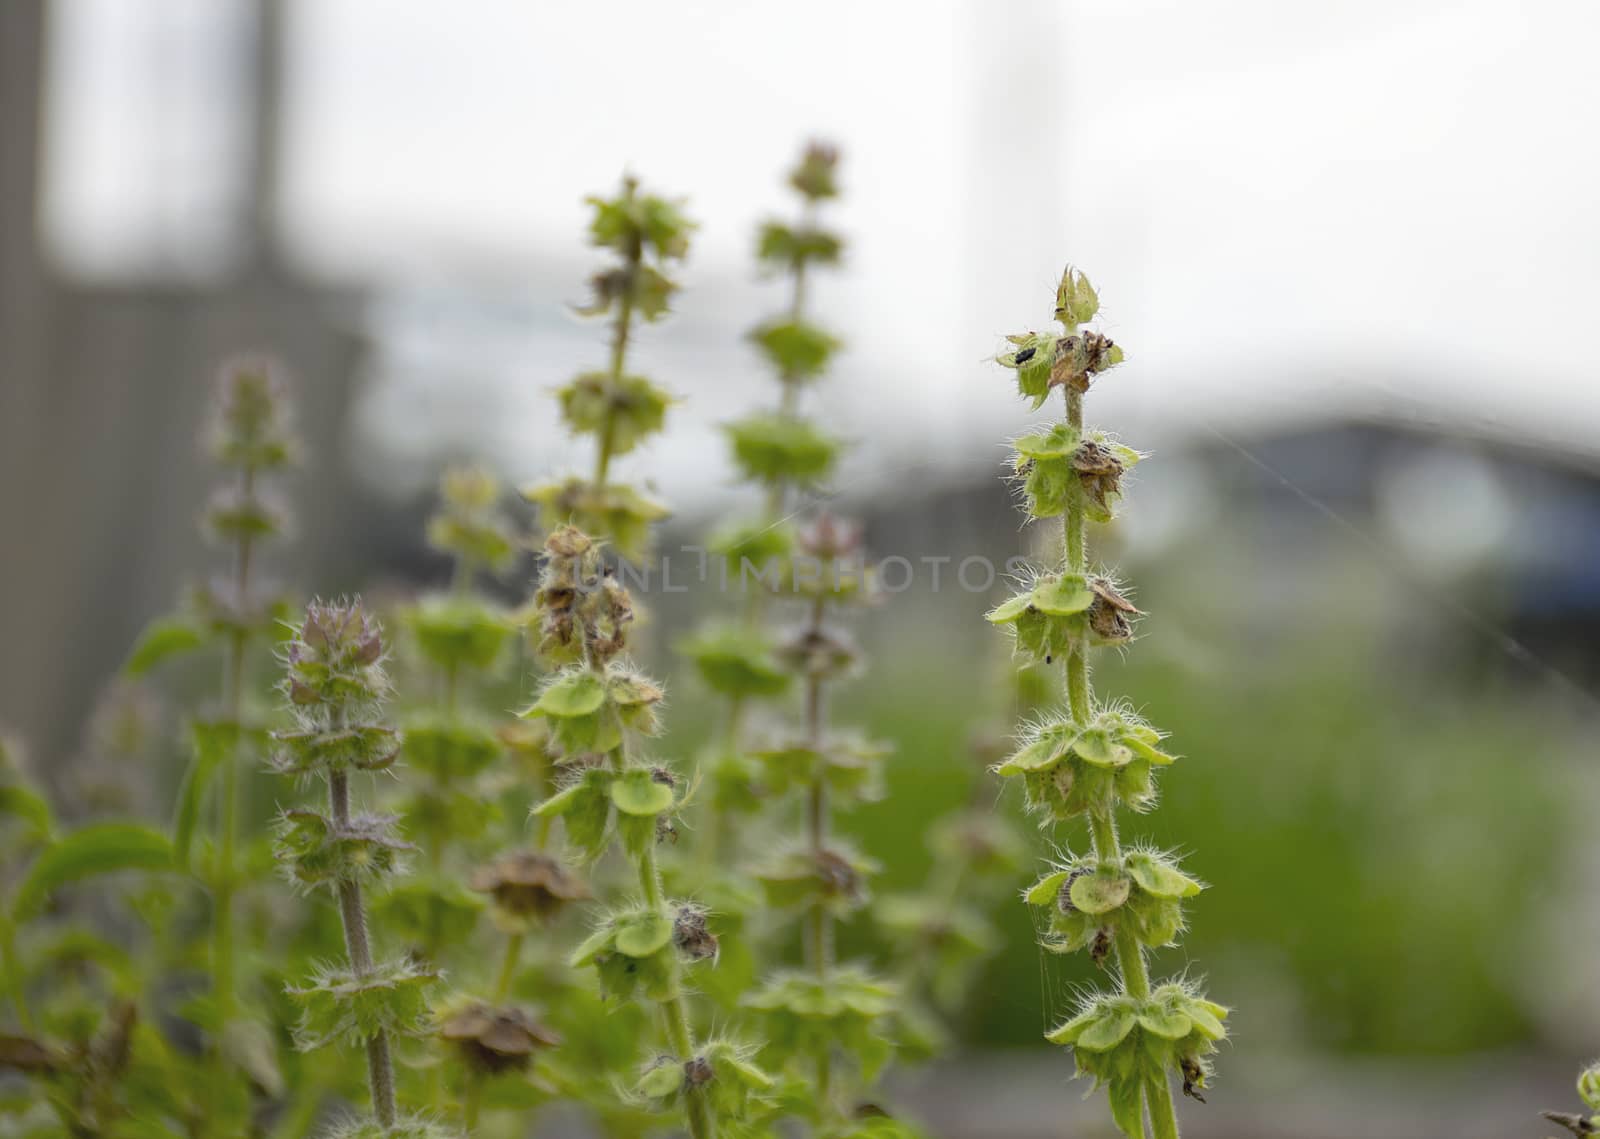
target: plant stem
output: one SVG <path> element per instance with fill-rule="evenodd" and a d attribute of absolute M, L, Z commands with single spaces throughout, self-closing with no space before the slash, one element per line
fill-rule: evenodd
<path fill-rule="evenodd" d="M 1147 1079 L 1145 1085 L 1145 1099 L 1155 1139 L 1179 1139 L 1179 1131 L 1170 1087 L 1165 1073 L 1160 1073 Z"/>
<path fill-rule="evenodd" d="M 14 926 L 8 916 L 0 913 L 0 962 L 3 966 L 8 985 L 21 1027 L 28 1033 L 35 1031 L 35 1022 L 27 999 L 25 985 L 16 950 Z"/>
<path fill-rule="evenodd" d="M 360 882 L 347 879 L 339 882 L 338 893 L 345 943 L 352 970 L 358 978 L 372 973 L 373 965 Z M 369 1083 L 374 1112 L 380 1124 L 386 1128 L 392 1127 L 396 1119 L 393 1068 L 387 1036 L 380 1031 L 366 1040 Z M 329 776 L 329 798 L 334 823 L 343 829 L 350 821 L 348 773 L 335 769 Z"/>
<path fill-rule="evenodd" d="M 669 1043 L 680 1063 L 686 1063 L 697 1055 L 697 1049 L 688 1019 L 680 986 L 681 963 L 673 956 L 668 986 L 671 996 L 660 1001 L 663 1022 Z M 636 867 L 640 888 L 647 906 L 658 912 L 665 907 L 665 892 L 652 837 L 639 854 Z M 701 1088 L 687 1088 L 684 1099 L 691 1139 L 714 1139 L 715 1131 L 707 1103 Z M 620 727 L 623 742 L 610 753 L 613 769 L 620 773 L 627 766 L 628 730 Z M 590 669 L 603 674 L 603 667 L 591 660 Z"/>
<path fill-rule="evenodd" d="M 697 1051 L 678 983 L 681 967 L 674 958 L 670 983 L 671 995 L 660 1002 L 665 1027 L 669 1042 L 680 1063 L 686 1063 L 695 1057 Z M 641 889 L 649 906 L 658 910 L 664 905 L 664 892 L 653 843 L 648 843 L 638 859 L 638 872 Z M 695 1139 L 711 1139 L 715 1134 L 709 1110 L 702 1090 L 691 1086 L 684 1095 L 690 1134 Z"/>
<path fill-rule="evenodd" d="M 497 1005 L 507 998 L 519 963 L 525 937 L 521 932 L 509 935 L 505 953 L 494 991 L 494 1001 Z"/>
<path fill-rule="evenodd" d="M 1067 698 L 1073 718 L 1082 725 L 1089 722 L 1094 697 L 1089 678 L 1087 636 L 1083 636 L 1068 655 L 1065 666 Z M 1149 998 L 1150 982 L 1143 948 L 1130 929 L 1120 929 L 1114 942 L 1123 991 L 1137 999 Z M 1071 488 L 1064 517 L 1065 569 L 1069 574 L 1087 574 L 1084 492 L 1076 480 Z M 1178 1139 L 1179 1134 L 1171 1092 L 1164 1072 L 1144 1080 L 1145 1101 L 1155 1139 Z M 1122 859 L 1113 807 L 1109 804 L 1098 810 L 1090 810 L 1089 821 L 1092 847 L 1097 861 L 1115 863 Z M 1081 433 L 1083 423 L 1082 394 L 1065 387 L 1069 426 Z"/>
<path fill-rule="evenodd" d="M 217 856 L 212 883 L 213 917 L 212 959 L 216 1041 L 215 1059 L 217 1069 L 211 1093 L 214 1116 L 226 1098 L 230 1069 L 221 1047 L 222 1035 L 237 1009 L 236 955 L 233 917 L 240 806 L 240 762 L 244 733 L 242 721 L 245 664 L 248 635 L 242 628 L 234 628 L 229 637 L 224 667 L 224 717 L 233 732 L 230 751 L 223 763 L 222 780 L 218 804 L 220 819 Z M 237 540 L 234 552 L 233 589 L 234 603 L 242 614 L 247 611 L 253 548 L 252 536 L 243 533 Z M 241 494 L 247 501 L 254 492 L 255 469 L 248 465 L 240 471 Z"/>
<path fill-rule="evenodd" d="M 819 871 L 822 867 L 829 827 L 829 806 L 825 764 L 818 764 L 814 768 L 807 799 L 806 824 L 811 856 Z M 806 955 L 819 980 L 826 984 L 831 967 L 833 952 L 832 916 L 825 902 L 820 898 L 808 916 L 810 927 Z M 823 677 L 814 673 L 807 673 L 805 696 L 805 729 L 807 745 L 815 756 L 820 756 L 826 746 L 825 731 L 826 706 Z M 818 1098 L 826 1105 L 831 1084 L 831 1048 L 824 1044 L 817 1054 Z M 819 595 L 812 604 L 809 622 L 809 632 L 820 635 L 825 611 L 825 600 Z"/>
<path fill-rule="evenodd" d="M 610 374 L 613 390 L 620 386 L 630 336 L 633 305 L 631 286 L 642 260 L 642 246 L 636 244 L 627 252 L 626 271 L 629 288 L 622 296 L 614 327 L 610 366 Z M 604 487 L 613 455 L 615 420 L 614 407 L 608 406 L 604 426 L 600 434 L 594 479 L 596 490 Z"/>

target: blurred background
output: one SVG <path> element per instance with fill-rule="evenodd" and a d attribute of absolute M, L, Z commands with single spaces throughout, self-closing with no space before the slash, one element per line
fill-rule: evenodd
<path fill-rule="evenodd" d="M 238 348 L 275 351 L 296 373 L 310 461 L 295 485 L 301 532 L 275 568 L 304 592 L 415 586 L 438 577 L 421 532 L 441 466 L 473 458 L 515 482 L 562 470 L 578 455 L 557 424 L 550 390 L 603 351 L 595 332 L 569 315 L 594 259 L 584 247 L 582 197 L 634 171 L 655 191 L 685 195 L 701 226 L 675 319 L 640 338 L 639 367 L 684 397 L 664 438 L 621 462 L 676 507 L 663 549 L 694 543 L 738 497 L 716 425 L 768 398 L 768 381 L 742 333 L 783 299 L 753 271 L 755 225 L 787 205 L 781 175 L 808 137 L 842 146 L 847 266 L 814 289 L 817 312 L 851 347 L 821 393 L 824 420 L 860 441 L 834 489 L 879 555 L 951 559 L 938 589 L 926 570 L 871 618 L 863 640 L 874 662 L 849 711 L 897 746 L 889 798 L 853 820 L 895 888 L 921 881 L 923 820 L 970 795 L 978 775 L 965 741 L 1009 722 L 986 678 L 1005 664 L 981 612 L 1001 594 L 953 587 L 948 567 L 1022 552 L 1030 540 L 1001 480 L 1005 440 L 1034 421 L 990 359 L 1006 333 L 1043 325 L 1065 260 L 1089 271 L 1128 363 L 1095 388 L 1089 418 L 1151 453 L 1102 547 L 1151 613 L 1133 650 L 1100 669 L 1101 691 L 1129 693 L 1188 758 L 1167 776 L 1163 808 L 1131 831 L 1182 848 L 1210 884 L 1165 972 L 1192 966 L 1239 1012 L 1211 1105 L 1184 1117 L 1197 1136 L 1539 1136 L 1538 1108 L 1569 1106 L 1571 1076 L 1600 1046 L 1600 849 L 1588 833 L 1600 782 L 1600 349 L 1592 334 L 1600 235 L 1595 44 L 1600 10 L 1586 3 L 1412 0 L 909 4 L 523 3 L 513 0 L 5 0 L 0 28 L 0 723 L 61 788 L 125 715 L 162 715 L 155 696 L 108 688 L 132 637 L 209 563 L 193 521 L 209 483 L 195 439 L 215 365 Z M 1040 954 L 1019 904 L 1009 947 L 980 980 L 963 1056 L 903 1080 L 910 1107 L 950 1136 L 1100 1134 L 1101 1105 L 1081 1105 L 1069 1058 L 1039 1041 L 1088 970 Z M 686 677 L 674 699 L 671 747 L 688 756 L 713 712 Z M 669 633 L 717 600 L 694 592 L 651 599 Z"/>

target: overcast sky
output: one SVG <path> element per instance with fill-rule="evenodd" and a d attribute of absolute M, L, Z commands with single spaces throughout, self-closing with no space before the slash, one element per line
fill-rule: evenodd
<path fill-rule="evenodd" d="M 1292 422 L 1331 410 L 1374 411 L 1593 448 L 1600 437 L 1600 354 L 1591 330 L 1600 239 L 1598 4 L 1396 0 L 1303 4 L 1258 0 L 1090 3 L 815 0 L 804 5 L 627 0 L 571 5 L 510 0 L 300 0 L 292 5 L 285 230 L 300 261 L 315 273 L 376 279 L 409 291 L 517 292 L 517 284 L 584 272 L 581 198 L 631 168 L 656 187 L 690 196 L 702 226 L 678 325 L 655 334 L 726 346 L 658 358 L 729 375 L 751 367 L 737 336 L 776 296 L 751 285 L 750 236 L 759 218 L 786 205 L 779 175 L 804 138 L 821 134 L 844 147 L 847 197 L 835 215 L 852 240 L 849 270 L 817 288 L 818 307 L 852 343 L 829 395 L 830 413 L 863 435 L 891 414 L 925 440 L 962 449 L 1026 421 L 986 362 L 1004 332 L 1045 324 L 1053 279 L 1070 258 L 1100 285 L 1107 329 L 1129 349 L 1129 366 L 1095 396 L 1102 420 L 1158 436 L 1191 426 Z M 113 274 L 165 245 L 198 240 L 195 219 L 226 217 L 230 45 L 247 24 L 237 0 L 57 0 L 48 232 L 66 263 Z M 512 372 L 547 386 L 570 362 L 556 350 Z M 513 439 L 543 417 L 539 393 L 495 428 Z M 699 375 L 662 376 L 689 397 L 717 386 Z M 703 435 L 717 409 L 685 410 Z"/>

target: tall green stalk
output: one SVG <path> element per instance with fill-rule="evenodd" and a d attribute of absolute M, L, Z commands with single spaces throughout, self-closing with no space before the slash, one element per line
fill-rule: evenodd
<path fill-rule="evenodd" d="M 596 457 L 591 480 L 574 477 L 530 489 L 548 531 L 536 605 L 541 656 L 558 667 L 525 715 L 545 721 L 554 753 L 566 762 L 570 780 L 534 810 L 542 820 L 563 819 L 568 845 L 589 860 L 618 844 L 634 868 L 638 897 L 612 899 L 596 931 L 570 958 L 575 967 L 593 966 L 606 998 L 638 997 L 658 1010 L 663 1044 L 646 1062 L 633 1092 L 663 1107 L 680 1107 L 692 1139 L 707 1139 L 746 1120 L 768 1078 L 748 1063 L 747 1050 L 727 1040 L 697 1041 L 684 978 L 686 966 L 716 957 L 718 945 L 701 906 L 667 896 L 657 856 L 658 843 L 677 835 L 673 820 L 686 801 L 686 783 L 668 767 L 639 757 L 635 740 L 658 733 L 657 707 L 665 694 L 626 656 L 634 601 L 601 547 L 623 558 L 642 559 L 648 547 L 650 523 L 666 514 L 663 507 L 612 477 L 612 461 L 661 429 L 670 397 L 645 377 L 627 373 L 627 354 L 635 320 L 654 321 L 664 315 L 675 286 L 665 269 L 686 255 L 691 226 L 676 203 L 646 193 L 629 177 L 616 198 L 592 200 L 591 240 L 616 255 L 615 263 L 593 276 L 595 299 L 582 313 L 613 318 L 609 366 L 577 377 L 560 392 L 563 416 L 572 432 L 596 437 Z"/>
<path fill-rule="evenodd" d="M 277 366 L 265 359 L 243 358 L 223 366 L 207 440 L 214 459 L 233 477 L 215 490 L 202 518 L 208 535 L 232 552 L 230 576 L 198 593 L 195 620 L 222 641 L 222 703 L 218 717 L 197 726 L 197 752 L 185 785 L 185 799 L 197 803 L 210 765 L 221 766 L 221 783 L 215 802 L 215 846 L 211 877 L 212 909 L 212 963 L 216 1072 L 209 1089 L 212 1125 L 227 1128 L 225 1101 L 240 1085 L 225 1049 L 239 1014 L 235 920 L 242 790 L 241 766 L 247 756 L 244 711 L 249 651 L 253 642 L 266 634 L 272 615 L 265 600 L 256 596 L 251 572 L 258 543 L 280 534 L 288 524 L 287 512 L 269 486 L 271 478 L 294 459 L 296 447 L 288 426 L 288 399 Z M 186 856 L 188 836 L 180 835 L 181 853 Z"/>
<path fill-rule="evenodd" d="M 383 720 L 382 707 L 389 693 L 381 629 L 357 601 L 311 604 L 287 651 L 283 690 L 294 717 L 293 727 L 274 733 L 273 769 L 299 781 L 319 777 L 327 786 L 327 814 L 305 807 L 286 810 L 280 821 L 275 852 L 291 880 L 306 891 L 326 887 L 337 901 L 346 951 L 344 966 L 323 965 L 306 986 L 289 991 L 304 1006 L 295 1041 L 305 1050 L 337 1043 L 360 1048 L 366 1057 L 372 1120 L 355 1122 L 341 1131 L 341 1139 L 436 1136 L 444 1133 L 431 1123 L 401 1117 L 397 1107 L 391 1040 L 424 1032 L 428 1010 L 426 994 L 438 972 L 408 955 L 380 961 L 372 954 L 364 889 L 402 870 L 402 857 L 414 848 L 398 837 L 396 816 L 352 809 L 351 776 L 390 769 L 399 755 L 400 734 Z"/>
<path fill-rule="evenodd" d="M 1016 467 L 1030 517 L 1063 519 L 1060 564 L 1037 575 L 1027 589 L 988 614 L 990 621 L 1011 627 L 1020 653 L 1063 668 L 1064 707 L 1028 730 L 1019 749 L 996 769 L 1023 782 L 1030 805 L 1049 825 L 1084 816 L 1090 850 L 1066 857 L 1026 892 L 1026 901 L 1046 913 L 1045 949 L 1065 953 L 1082 949 L 1117 978 L 1115 990 L 1085 998 L 1075 1015 L 1046 1038 L 1073 1047 L 1079 1069 L 1107 1087 L 1114 1122 L 1128 1136 L 1166 1139 L 1179 1135 L 1169 1079 L 1175 1073 L 1189 1096 L 1200 1099 L 1227 1011 L 1184 980 L 1151 986 L 1146 950 L 1174 943 L 1184 926 L 1181 901 L 1199 892 L 1202 884 L 1179 871 L 1174 855 L 1120 843 L 1118 810 L 1147 811 L 1155 802 L 1152 768 L 1174 762 L 1159 746 L 1163 735 L 1133 714 L 1128 704 L 1097 701 L 1090 680 L 1090 654 L 1094 646 L 1127 644 L 1138 611 L 1109 577 L 1091 570 L 1086 524 L 1109 521 L 1121 492 L 1121 475 L 1141 457 L 1137 452 L 1084 425 L 1083 400 L 1095 377 L 1121 361 L 1123 352 L 1099 332 L 1080 330 L 1098 311 L 1098 297 L 1086 278 L 1068 268 L 1057 291 L 1054 314 L 1064 333 L 1010 336 L 1015 349 L 998 360 L 1016 374 L 1018 389 L 1037 409 L 1057 386 L 1064 392 L 1066 418 L 1015 440 Z"/>

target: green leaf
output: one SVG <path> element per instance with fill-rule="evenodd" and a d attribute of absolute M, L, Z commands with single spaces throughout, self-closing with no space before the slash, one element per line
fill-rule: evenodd
<path fill-rule="evenodd" d="M 1192 897 L 1203 889 L 1200 883 L 1183 874 L 1169 863 L 1151 854 L 1136 853 L 1129 856 L 1127 860 L 1128 872 L 1146 893 L 1163 898 L 1179 898 Z"/>
<path fill-rule="evenodd" d="M 1124 1009 L 1104 1009 L 1076 1037 L 1075 1046 L 1086 1051 L 1099 1052 L 1109 1051 L 1122 1041 L 1134 1027 L 1136 1019 L 1133 1013 Z"/>
<path fill-rule="evenodd" d="M 20 819 L 29 824 L 37 838 L 48 838 L 53 831 L 54 823 L 52 810 L 47 800 L 41 795 L 29 788 L 19 784 L 0 785 L 0 814 Z"/>
<path fill-rule="evenodd" d="M 1130 1139 L 1145 1139 L 1142 1100 L 1142 1083 L 1136 1076 L 1113 1080 L 1108 1089 L 1109 1104 L 1115 1125 Z"/>
<path fill-rule="evenodd" d="M 123 668 L 124 674 L 134 677 L 142 676 L 157 665 L 170 658 L 194 651 L 204 646 L 206 639 L 203 631 L 191 622 L 183 619 L 167 617 L 156 619 L 147 625 L 138 638 Z"/>
<path fill-rule="evenodd" d="M 674 1062 L 666 1062 L 648 1069 L 638 1081 L 637 1088 L 640 1093 L 651 1098 L 666 1098 L 677 1092 L 683 1084 L 684 1072 L 682 1065 Z"/>
<path fill-rule="evenodd" d="M 1094 596 L 1085 586 L 1081 578 L 1070 575 L 1057 579 L 1047 579 L 1038 583 L 1030 596 L 1032 605 L 1041 612 L 1054 616 L 1070 616 L 1087 610 L 1094 601 Z"/>
<path fill-rule="evenodd" d="M 179 787 L 173 826 L 173 845 L 176 864 L 183 869 L 188 869 L 193 838 L 206 788 L 215 769 L 233 755 L 239 734 L 237 724 L 231 722 L 198 720 L 191 724 L 192 754 Z"/>
<path fill-rule="evenodd" d="M 998 774 L 1009 775 L 1044 769 L 1055 763 L 1064 749 L 1058 740 L 1045 737 L 1034 741 L 1013 754 L 996 769 Z"/>
<path fill-rule="evenodd" d="M 536 817 L 551 817 L 560 816 L 578 805 L 580 798 L 592 790 L 587 782 L 578 782 L 569 786 L 535 806 L 531 812 Z"/>
<path fill-rule="evenodd" d="M 574 950 L 569 958 L 569 965 L 575 969 L 592 963 L 597 957 L 611 947 L 614 936 L 614 930 L 608 926 L 593 933 Z"/>
<path fill-rule="evenodd" d="M 1090 874 L 1084 874 L 1075 879 L 1070 889 L 1070 899 L 1076 908 L 1088 914 L 1099 914 L 1108 912 L 1121 906 L 1127 899 L 1131 890 L 1131 879 L 1116 870 L 1104 868 Z"/>
<path fill-rule="evenodd" d="M 750 333 L 749 337 L 762 351 L 784 377 L 794 380 L 813 378 L 824 371 L 830 357 L 841 345 L 837 339 L 816 326 L 796 321 L 778 321 L 764 324 Z"/>
<path fill-rule="evenodd" d="M 832 470 L 840 448 L 840 442 L 804 420 L 773 414 L 761 414 L 724 426 L 733 448 L 735 462 L 747 478 L 768 482 L 788 481 L 808 485 L 824 480 Z"/>
<path fill-rule="evenodd" d="M 1227 1016 L 1227 1008 L 1198 998 L 1192 998 L 1184 1003 L 1184 1011 L 1195 1031 L 1210 1040 L 1222 1040 L 1228 1035 L 1222 1021 Z"/>
<path fill-rule="evenodd" d="M 1053 459 L 1064 458 L 1074 453 L 1079 445 L 1078 433 L 1067 424 L 1063 423 L 1054 426 L 1047 432 L 1022 436 L 1014 441 L 1014 448 L 1019 455 L 1033 459 Z"/>
<path fill-rule="evenodd" d="M 627 772 L 612 782 L 610 791 L 611 797 L 618 810 L 633 816 L 654 816 L 671 809 L 675 802 L 675 794 L 671 785 L 656 781 L 649 769 L 634 769 Z"/>
<path fill-rule="evenodd" d="M 1078 735 L 1073 744 L 1073 750 L 1086 761 L 1100 767 L 1119 766 L 1128 762 L 1132 758 L 1127 749 L 1112 744 L 1102 728 L 1089 728 Z"/>
<path fill-rule="evenodd" d="M 594 714 L 601 706 L 605 697 L 605 687 L 601 678 L 586 670 L 572 670 L 560 676 L 542 692 L 529 714 L 551 716 L 561 718 L 575 718 Z"/>
<path fill-rule="evenodd" d="M 999 624 L 1008 623 L 1017 619 L 1032 605 L 1032 592 L 1013 596 L 986 614 L 986 620 L 992 623 Z"/>
<path fill-rule="evenodd" d="M 1182 1012 L 1158 1008 L 1146 1008 L 1139 1013 L 1137 1019 L 1143 1029 L 1159 1037 L 1169 1040 L 1180 1040 L 1191 1031 L 1192 1025 L 1190 1018 Z"/>
<path fill-rule="evenodd" d="M 140 824 L 104 823 L 87 826 L 70 834 L 43 852 L 34 862 L 20 884 L 12 905 L 13 916 L 20 921 L 35 915 L 43 906 L 52 891 L 70 882 L 94 875 L 132 869 L 168 870 L 174 867 L 172 847 L 167 838 L 157 830 Z"/>
<path fill-rule="evenodd" d="M 1044 876 L 1024 893 L 1024 899 L 1027 904 L 1035 906 L 1055 906 L 1062 883 L 1070 876 L 1070 871 L 1063 870 Z"/>
<path fill-rule="evenodd" d="M 617 951 L 632 958 L 642 958 L 650 956 L 662 949 L 670 940 L 673 934 L 673 921 L 664 914 L 653 911 L 642 911 L 617 920 L 615 931 L 615 944 Z"/>
<path fill-rule="evenodd" d="M 1075 1045 L 1082 1032 L 1100 1019 L 1103 1010 L 1098 1006 L 1090 1008 L 1055 1028 L 1044 1036 L 1047 1041 L 1061 1045 Z"/>

